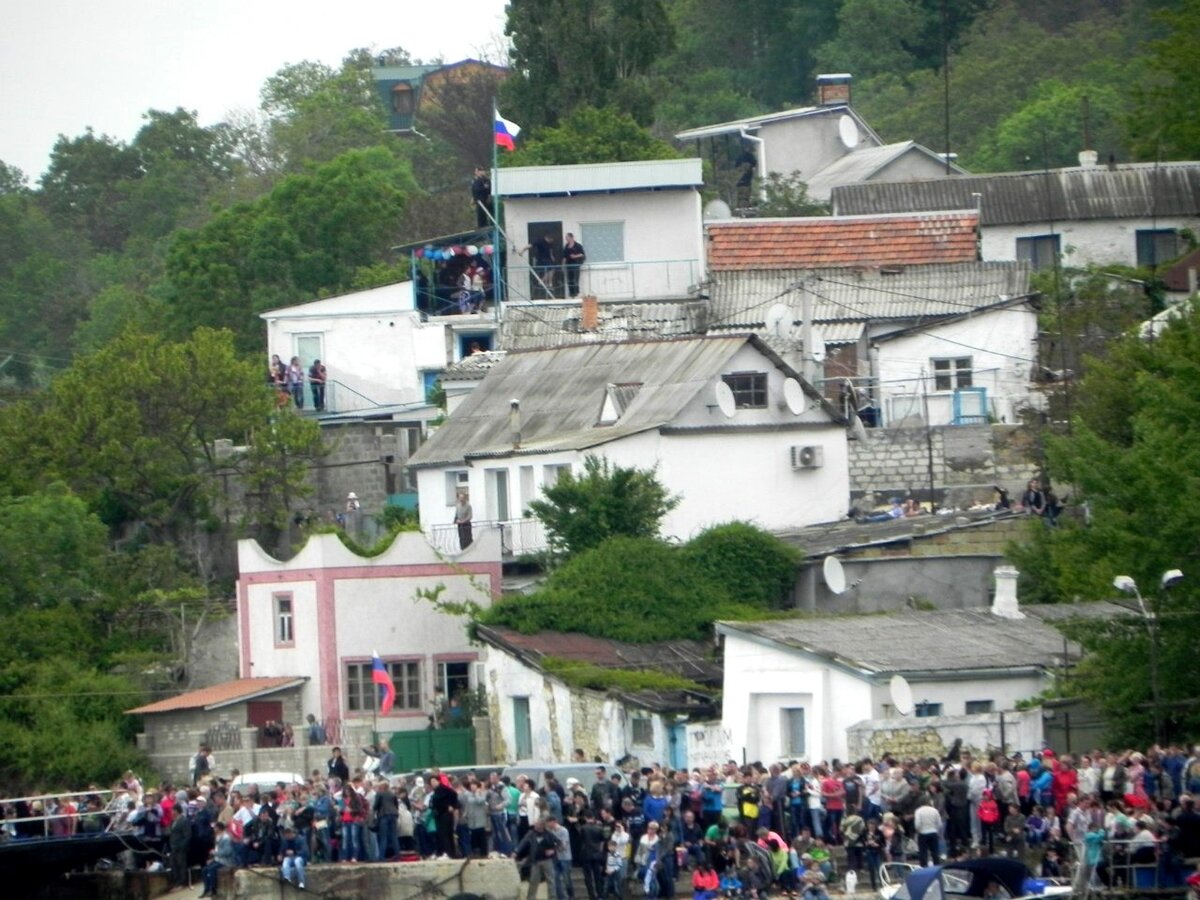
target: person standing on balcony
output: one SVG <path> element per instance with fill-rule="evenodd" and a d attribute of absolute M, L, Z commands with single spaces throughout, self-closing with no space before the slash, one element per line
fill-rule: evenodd
<path fill-rule="evenodd" d="M 583 245 L 577 242 L 572 233 L 566 233 L 562 256 L 565 268 L 567 287 L 567 295 L 571 298 L 576 298 L 579 294 L 580 271 L 586 257 Z"/>
<path fill-rule="evenodd" d="M 457 497 L 457 503 L 455 508 L 454 521 L 457 527 L 461 550 L 465 550 L 473 542 L 472 525 L 472 510 L 466 492 L 458 492 Z"/>
<path fill-rule="evenodd" d="M 320 412 L 325 410 L 325 390 L 327 373 L 326 368 L 320 359 L 316 359 L 310 367 L 308 373 L 309 383 L 315 410 Z"/>
<path fill-rule="evenodd" d="M 300 362 L 299 357 L 293 356 L 287 370 L 286 376 L 287 386 L 297 409 L 302 409 L 304 404 L 303 390 L 304 382 L 304 370 Z"/>
<path fill-rule="evenodd" d="M 521 252 L 530 254 L 530 262 L 538 283 L 534 292 L 534 299 L 554 299 L 555 281 L 557 262 L 555 255 L 556 246 L 550 233 L 548 233 L 543 235 L 542 239 L 526 246 Z"/>
<path fill-rule="evenodd" d="M 478 230 L 489 227 L 489 216 L 492 204 L 492 188 L 490 178 L 486 169 L 476 166 L 474 172 L 474 176 L 471 186 L 471 192 Z"/>

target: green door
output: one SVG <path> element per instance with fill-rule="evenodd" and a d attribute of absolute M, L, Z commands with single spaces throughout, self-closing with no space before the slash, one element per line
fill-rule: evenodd
<path fill-rule="evenodd" d="M 532 736 L 530 716 L 530 705 L 528 697 L 513 697 L 513 706 L 514 728 L 516 760 L 529 760 L 533 758 Z"/>

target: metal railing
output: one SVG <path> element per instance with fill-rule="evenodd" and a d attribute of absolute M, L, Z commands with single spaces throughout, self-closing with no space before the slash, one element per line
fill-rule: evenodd
<path fill-rule="evenodd" d="M 578 296 L 593 295 L 603 299 L 629 300 L 673 298 L 683 297 L 689 289 L 701 280 L 700 260 L 696 259 L 654 260 L 596 263 L 586 263 L 580 268 Z M 566 267 L 557 265 L 549 267 L 510 266 L 506 272 L 504 303 L 570 299 L 569 279 Z"/>
<path fill-rule="evenodd" d="M 124 821 L 124 811 L 117 808 L 118 795 L 112 789 L 84 791 L 0 799 L 0 808 L 3 812 L 1 839 L 34 839 L 111 831 Z M 76 803 L 75 812 L 50 812 L 51 807 L 61 809 L 61 802 Z M 14 813 L 21 803 L 31 810 L 31 815 L 18 816 Z M 93 798 L 100 799 L 100 809 L 88 809 L 88 803 Z M 87 827 L 89 819 L 101 827 L 95 828 Z M 39 803 L 42 811 L 32 812 L 32 806 Z M 25 823 L 32 823 L 31 829 Z"/>
<path fill-rule="evenodd" d="M 476 521 L 472 523 L 473 536 L 477 537 L 482 529 L 496 529 L 500 530 L 502 554 L 515 557 L 540 553 L 549 548 L 544 527 L 540 520 L 533 518 L 516 519 Z M 426 527 L 426 537 L 435 550 L 446 555 L 456 555 L 462 552 L 458 527 L 454 524 L 439 524 Z"/>
<path fill-rule="evenodd" d="M 326 382 L 323 407 L 318 411 L 314 404 L 310 383 L 306 381 L 301 387 L 302 405 L 296 407 L 293 395 L 285 388 L 281 391 L 271 385 L 269 389 L 278 392 L 278 403 L 280 407 L 295 407 L 300 414 L 332 413 L 371 409 L 378 407 L 380 403 L 340 381 L 332 380 Z"/>

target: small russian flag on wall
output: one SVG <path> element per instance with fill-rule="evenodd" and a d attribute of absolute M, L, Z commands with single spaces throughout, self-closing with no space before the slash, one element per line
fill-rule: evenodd
<path fill-rule="evenodd" d="M 511 151 L 515 150 L 514 141 L 519 134 L 521 129 L 517 124 L 502 117 L 498 112 L 495 112 L 494 135 L 496 146 Z"/>
<path fill-rule="evenodd" d="M 387 715 L 391 712 L 395 699 L 395 686 L 391 676 L 378 654 L 374 652 L 372 664 L 372 682 L 378 686 L 380 699 L 379 708 L 380 714 Z"/>

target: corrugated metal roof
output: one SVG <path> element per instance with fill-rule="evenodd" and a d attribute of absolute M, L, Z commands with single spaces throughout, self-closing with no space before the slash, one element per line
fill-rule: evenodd
<path fill-rule="evenodd" d="M 878 145 L 882 143 L 878 135 L 858 113 L 846 104 L 839 103 L 826 105 L 798 108 L 689 129 L 676 134 L 675 139 L 682 141 L 688 141 L 737 133 L 743 130 L 756 131 L 763 126 L 795 119 L 835 115 L 848 115 L 854 120 L 860 131 L 871 143 Z"/>
<path fill-rule="evenodd" d="M 699 188 L 703 183 L 701 160 L 692 158 L 575 165 L 500 168 L 493 182 L 494 188 L 499 196 L 512 197 L 558 195 L 680 188 Z"/>
<path fill-rule="evenodd" d="M 1021 607 L 1024 619 L 1008 619 L 995 616 L 987 608 L 923 612 L 907 611 L 886 615 L 862 615 L 764 621 L 717 623 L 720 631 L 744 632 L 835 661 L 875 676 L 927 671 L 962 671 L 1032 667 L 1051 668 L 1063 665 L 1064 635 L 1052 624 L 1075 617 L 1104 618 L 1130 614 L 1125 608 L 1105 602 L 1064 605 L 1028 605 Z M 1079 658 L 1079 646 L 1071 643 L 1068 652 L 1072 660 Z"/>
<path fill-rule="evenodd" d="M 836 186 L 831 194 L 835 213 L 846 215 L 975 208 L 977 200 L 971 195 L 979 193 L 982 226 L 1043 222 L 1162 216 L 1194 216 L 1200 214 L 1200 162 L 1122 164 L 1112 168 L 1094 167 L 950 177 L 909 182 L 871 182 Z"/>
<path fill-rule="evenodd" d="M 484 351 L 468 355 L 451 366 L 439 376 L 441 381 L 472 381 L 480 379 L 504 357 L 505 351 Z"/>
<path fill-rule="evenodd" d="M 167 712 L 191 709 L 214 709 L 244 700 L 303 684 L 308 678 L 297 676 L 243 678 L 184 693 L 171 698 L 128 710 L 126 714 L 141 714 Z"/>
<path fill-rule="evenodd" d="M 593 331 L 581 331 L 580 326 L 580 306 L 578 302 L 559 304 L 506 305 L 501 335 L 501 345 L 508 350 L 525 350 L 584 343 L 651 339 L 705 334 L 708 305 L 705 300 L 683 301 L 628 301 L 600 302 L 598 308 L 598 327 Z"/>
<path fill-rule="evenodd" d="M 724 371 L 728 360 L 748 342 L 753 342 L 779 366 L 787 368 L 761 341 L 746 335 L 636 342 L 589 344 L 507 354 L 409 460 L 410 468 L 458 464 L 469 458 L 492 457 L 566 450 L 582 450 L 670 423 L 707 383 Z M 640 382 L 643 386 L 619 420 L 611 425 L 596 425 L 610 383 Z M 509 421 L 511 399 L 520 399 L 521 449 L 513 450 Z"/>
<path fill-rule="evenodd" d="M 706 225 L 708 263 L 711 271 L 910 265 L 974 261 L 977 257 L 976 213 L 966 211 L 892 214 L 876 216 L 739 219 L 711 222 Z"/>
<path fill-rule="evenodd" d="M 731 328 L 754 330 L 764 328 L 767 311 L 777 302 L 792 307 L 797 325 L 800 318 L 800 298 L 796 290 L 803 280 L 814 297 L 814 320 L 824 330 L 827 323 L 837 323 L 954 317 L 998 305 L 1029 295 L 1030 264 L 1020 261 L 992 261 L 909 267 L 895 274 L 882 274 L 880 270 L 775 270 L 715 273 L 711 289 L 710 329 Z"/>
<path fill-rule="evenodd" d="M 835 186 L 871 180 L 879 171 L 909 152 L 916 152 L 944 165 L 943 159 L 939 155 L 913 140 L 874 147 L 859 148 L 844 156 L 812 175 L 807 184 L 809 196 L 821 200 L 826 200 Z M 965 174 L 965 170 L 952 162 L 952 171 L 958 174 Z"/>

